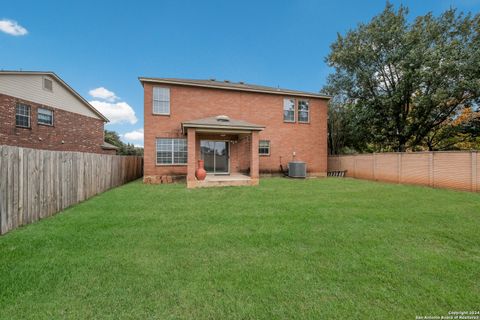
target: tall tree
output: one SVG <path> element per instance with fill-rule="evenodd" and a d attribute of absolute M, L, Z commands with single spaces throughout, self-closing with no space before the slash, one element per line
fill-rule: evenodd
<path fill-rule="evenodd" d="M 329 76 L 327 87 L 329 92 L 342 95 L 355 112 L 356 123 L 365 131 L 370 133 L 364 137 L 366 144 L 374 145 L 374 149 L 404 151 L 408 148 L 414 148 L 423 143 L 428 135 L 447 120 L 462 113 L 463 108 L 480 103 L 480 15 L 462 14 L 451 8 L 436 18 L 431 13 L 419 17 L 409 24 L 407 19 L 408 9 L 402 6 L 397 10 L 388 2 L 382 13 L 375 17 L 367 24 L 361 24 L 354 30 L 349 31 L 345 36 L 338 35 L 337 39 L 331 46 L 331 51 L 326 60 L 336 71 Z"/>
<path fill-rule="evenodd" d="M 346 96 L 334 90 L 330 91 L 330 88 L 326 87 L 323 92 L 333 96 L 329 103 L 328 116 L 328 148 L 329 154 L 339 154 L 352 153 L 356 151 L 371 151 L 367 143 L 369 133 L 359 122 L 354 109 L 354 105 L 349 102 Z"/>
<path fill-rule="evenodd" d="M 104 139 L 107 142 L 119 148 L 117 152 L 118 155 L 134 155 L 143 156 L 143 148 L 136 147 L 132 144 L 127 143 L 126 145 L 123 141 L 122 142 L 119 135 L 116 131 L 105 130 Z"/>
<path fill-rule="evenodd" d="M 480 111 L 473 111 L 471 107 L 466 107 L 459 116 L 452 117 L 448 119 L 441 125 L 433 129 L 425 138 L 425 144 L 429 151 L 444 150 L 453 150 L 478 149 L 480 145 L 479 143 L 480 131 Z"/>
<path fill-rule="evenodd" d="M 111 144 L 119 148 L 120 148 L 123 146 L 123 142 L 122 142 L 118 133 L 114 131 L 106 130 L 104 132 L 104 139 L 106 142 Z"/>

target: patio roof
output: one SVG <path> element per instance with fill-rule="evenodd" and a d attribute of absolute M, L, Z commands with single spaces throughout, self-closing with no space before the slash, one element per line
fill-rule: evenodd
<path fill-rule="evenodd" d="M 250 123 L 240 120 L 232 119 L 224 115 L 220 115 L 215 117 L 211 117 L 188 121 L 182 122 L 182 131 L 185 132 L 185 128 L 191 128 L 211 130 L 217 130 L 230 131 L 228 130 L 237 131 L 259 131 L 264 130 L 265 126 Z"/>

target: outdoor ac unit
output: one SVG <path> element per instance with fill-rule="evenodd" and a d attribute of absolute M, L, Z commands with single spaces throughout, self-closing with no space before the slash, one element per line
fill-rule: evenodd
<path fill-rule="evenodd" d="M 288 173 L 289 177 L 300 178 L 305 178 L 306 176 L 306 163 L 304 162 L 297 161 L 293 161 L 288 163 Z"/>

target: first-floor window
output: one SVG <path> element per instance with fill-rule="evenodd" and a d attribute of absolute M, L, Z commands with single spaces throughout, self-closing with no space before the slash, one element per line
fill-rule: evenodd
<path fill-rule="evenodd" d="M 259 143 L 259 155 L 269 155 L 270 153 L 270 141 L 268 140 L 260 140 Z"/>
<path fill-rule="evenodd" d="M 52 126 L 53 124 L 53 111 L 48 109 L 40 108 L 38 108 L 38 113 L 37 118 L 38 116 L 37 122 L 40 124 L 48 125 Z"/>
<path fill-rule="evenodd" d="M 309 121 L 309 101 L 307 100 L 299 100 L 298 103 L 298 122 L 308 123 Z"/>
<path fill-rule="evenodd" d="M 30 127 L 31 109 L 29 105 L 18 103 L 16 106 L 16 126 L 21 127 L 29 128 Z"/>
<path fill-rule="evenodd" d="M 187 139 L 177 138 L 173 139 L 171 138 L 158 138 L 156 141 L 157 161 L 157 164 L 187 164 Z"/>

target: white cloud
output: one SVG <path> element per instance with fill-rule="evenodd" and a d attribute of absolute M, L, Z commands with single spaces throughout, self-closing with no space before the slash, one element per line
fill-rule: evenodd
<path fill-rule="evenodd" d="M 132 141 L 139 141 L 143 142 L 144 138 L 144 129 L 138 129 L 133 131 L 125 133 L 123 136 L 125 140 Z"/>
<path fill-rule="evenodd" d="M 111 124 L 120 123 L 125 123 L 135 124 L 138 120 L 132 107 L 127 103 L 123 101 L 116 101 L 120 99 L 114 92 L 109 90 L 104 87 L 98 87 L 89 91 L 89 95 L 97 99 L 90 101 L 90 105 L 91 104 L 109 119 Z"/>
<path fill-rule="evenodd" d="M 89 95 L 95 98 L 108 101 L 111 102 L 113 102 L 119 98 L 115 95 L 115 93 L 103 87 L 99 87 L 89 91 Z"/>
<path fill-rule="evenodd" d="M 115 103 L 107 102 L 103 101 L 94 100 L 88 102 L 93 106 L 110 120 L 110 124 L 121 123 L 127 122 L 131 124 L 135 124 L 138 120 L 132 107 L 125 102 L 119 102 Z"/>
<path fill-rule="evenodd" d="M 6 19 L 2 19 L 1 21 L 0 19 L 0 31 L 1 31 L 10 35 L 16 36 L 20 36 L 25 35 L 28 33 L 27 29 L 21 26 L 15 21 Z"/>

